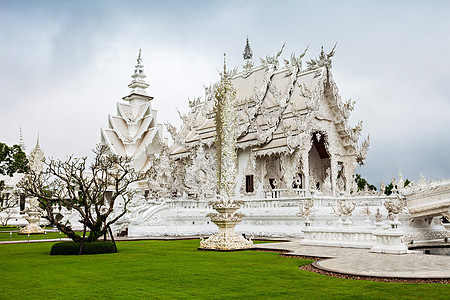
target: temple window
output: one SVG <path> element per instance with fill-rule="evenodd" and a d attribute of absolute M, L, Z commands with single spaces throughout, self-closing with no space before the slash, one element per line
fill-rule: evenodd
<path fill-rule="evenodd" d="M 302 189 L 302 174 L 300 173 L 298 173 L 296 177 L 295 175 L 292 185 L 292 187 L 295 189 Z"/>
<path fill-rule="evenodd" d="M 246 175 L 246 192 L 248 193 L 252 193 L 254 190 L 253 175 Z"/>
<path fill-rule="evenodd" d="M 272 189 L 276 189 L 278 184 L 277 180 L 275 179 L 277 178 L 269 178 L 269 183 Z"/>

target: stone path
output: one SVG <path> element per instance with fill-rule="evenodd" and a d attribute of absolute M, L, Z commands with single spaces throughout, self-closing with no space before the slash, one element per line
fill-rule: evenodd
<path fill-rule="evenodd" d="M 259 244 L 255 245 L 258 249 L 288 250 L 290 255 L 294 255 L 323 258 L 325 259 L 315 262 L 314 266 L 322 270 L 351 275 L 391 278 L 418 278 L 423 279 L 440 278 L 450 278 L 450 256 L 440 255 L 431 255 L 419 253 L 410 253 L 402 255 L 370 253 L 368 249 L 362 249 L 331 247 L 312 246 L 300 245 L 299 240 L 292 240 L 292 242 Z"/>

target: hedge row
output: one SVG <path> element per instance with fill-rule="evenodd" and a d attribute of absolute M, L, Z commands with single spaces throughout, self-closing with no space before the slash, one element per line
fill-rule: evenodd
<path fill-rule="evenodd" d="M 112 253 L 116 253 L 116 248 L 114 244 L 110 241 L 99 241 L 95 242 L 85 242 L 82 250 L 82 254 L 93 254 Z M 66 242 L 60 242 L 53 245 L 51 249 L 50 255 L 78 255 L 80 246 L 80 243 L 76 243 L 72 241 Z"/>

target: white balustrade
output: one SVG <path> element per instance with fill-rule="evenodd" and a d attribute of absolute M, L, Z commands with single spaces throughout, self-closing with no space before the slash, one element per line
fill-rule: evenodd
<path fill-rule="evenodd" d="M 304 233 L 305 237 L 301 242 L 301 244 L 308 245 L 319 245 L 343 247 L 358 248 L 371 248 L 373 245 L 373 237 L 372 233 L 375 228 L 337 227 L 322 227 L 306 226 L 301 229 Z"/>
<path fill-rule="evenodd" d="M 406 246 L 401 241 L 402 236 L 404 235 L 402 231 L 397 229 L 389 229 L 387 230 L 378 230 L 373 232 L 374 237 L 375 235 L 376 240 L 373 246 L 370 251 L 371 252 L 379 253 L 402 254 L 406 254 L 408 250 Z"/>
<path fill-rule="evenodd" d="M 265 198 L 270 198 L 274 199 L 283 198 L 304 198 L 306 195 L 306 190 L 304 189 L 273 189 L 270 191 L 265 192 Z"/>

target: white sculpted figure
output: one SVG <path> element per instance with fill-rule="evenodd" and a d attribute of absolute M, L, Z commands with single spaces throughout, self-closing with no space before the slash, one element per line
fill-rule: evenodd
<path fill-rule="evenodd" d="M 192 165 L 186 169 L 186 179 L 185 183 L 188 189 L 189 193 L 194 195 L 194 197 L 202 199 L 212 197 L 216 192 L 215 176 L 214 163 L 212 159 L 208 157 L 205 151 L 203 146 L 199 146 L 196 154 L 193 159 Z"/>
<path fill-rule="evenodd" d="M 389 220 L 393 221 L 397 219 L 398 214 L 406 207 L 406 201 L 404 197 L 398 194 L 397 199 L 389 199 L 384 202 L 384 205 L 388 212 L 388 214 Z"/>

